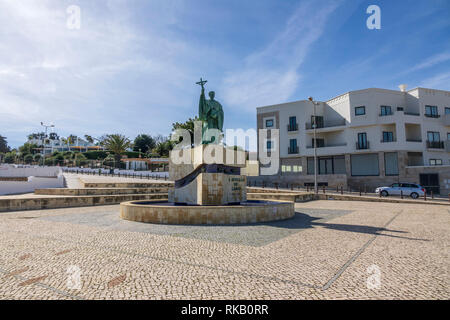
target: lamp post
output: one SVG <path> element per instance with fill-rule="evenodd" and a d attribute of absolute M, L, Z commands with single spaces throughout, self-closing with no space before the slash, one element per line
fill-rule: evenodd
<path fill-rule="evenodd" d="M 45 163 L 45 148 L 46 150 L 45 143 L 47 138 L 47 134 L 48 128 L 53 128 L 55 127 L 54 124 L 48 125 L 46 125 L 42 122 L 40 122 L 41 126 L 45 127 L 45 134 L 43 146 L 43 155 L 42 153 L 43 159 L 43 166 Z M 53 153 L 53 146 L 52 144 L 51 152 Z"/>
<path fill-rule="evenodd" d="M 318 193 L 317 176 L 317 152 L 316 147 L 317 143 L 316 136 L 316 128 L 317 124 L 316 115 L 316 105 L 318 103 L 314 101 L 312 97 L 307 98 L 313 105 L 313 118 L 314 120 L 312 124 L 313 126 L 313 138 L 314 160 L 314 191 L 316 195 Z"/>

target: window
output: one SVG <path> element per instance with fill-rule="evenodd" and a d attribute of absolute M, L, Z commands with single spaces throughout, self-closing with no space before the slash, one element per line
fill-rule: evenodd
<path fill-rule="evenodd" d="M 385 175 L 388 176 L 398 175 L 399 174 L 398 165 L 398 156 L 397 152 L 387 152 L 384 154 L 385 168 Z"/>
<path fill-rule="evenodd" d="M 293 116 L 289 117 L 288 131 L 294 131 L 298 130 L 298 125 L 296 120 L 296 116 Z"/>
<path fill-rule="evenodd" d="M 269 151 L 272 149 L 272 141 L 271 140 L 267 140 L 266 148 L 268 152 Z"/>
<path fill-rule="evenodd" d="M 282 165 L 281 170 L 283 172 L 292 172 L 297 173 L 302 172 L 302 166 L 296 165 Z"/>
<path fill-rule="evenodd" d="M 442 159 L 431 159 L 429 160 L 430 166 L 442 165 Z"/>
<path fill-rule="evenodd" d="M 358 136 L 357 149 L 368 149 L 368 146 L 367 135 L 364 131 L 364 133 L 358 133 Z"/>
<path fill-rule="evenodd" d="M 297 143 L 297 139 L 290 139 L 289 142 L 289 146 L 288 153 L 292 154 L 294 153 L 298 153 Z"/>
<path fill-rule="evenodd" d="M 334 156 L 332 157 L 319 157 L 317 160 L 318 174 L 322 175 L 323 174 L 345 174 L 345 160 L 344 156 Z M 309 175 L 314 174 L 314 158 L 310 156 L 307 160 L 307 174 Z"/>
<path fill-rule="evenodd" d="M 390 186 L 394 188 L 396 187 L 400 187 L 400 184 L 399 183 L 395 183 Z"/>
<path fill-rule="evenodd" d="M 425 116 L 429 117 L 433 117 L 435 118 L 439 117 L 438 112 L 438 110 L 437 106 L 433 106 L 427 105 L 425 107 Z"/>
<path fill-rule="evenodd" d="M 450 140 L 450 133 L 447 133 L 447 140 Z"/>
<path fill-rule="evenodd" d="M 318 139 L 320 138 L 316 139 L 316 148 L 319 148 L 324 147 L 324 139 L 322 138 Z M 314 144 L 315 140 L 313 138 L 312 141 L 312 147 L 314 147 L 315 143 Z"/>
<path fill-rule="evenodd" d="M 265 126 L 268 127 L 273 127 L 273 123 L 274 123 L 273 119 L 269 119 L 265 121 Z"/>
<path fill-rule="evenodd" d="M 359 107 L 355 107 L 355 116 L 364 115 L 365 115 L 365 106 L 357 106 Z"/>
<path fill-rule="evenodd" d="M 391 106 L 381 106 L 381 111 L 380 115 L 383 116 L 392 115 L 392 110 Z"/>
<path fill-rule="evenodd" d="M 450 107 L 445 107 L 445 114 L 450 114 Z"/>
<path fill-rule="evenodd" d="M 440 140 L 440 133 L 438 132 L 433 132 L 429 131 L 428 133 L 427 131 L 427 135 L 428 141 L 433 142 L 439 142 Z"/>
<path fill-rule="evenodd" d="M 378 154 L 352 154 L 351 157 L 351 172 L 352 176 L 379 176 L 379 159 Z"/>
<path fill-rule="evenodd" d="M 393 136 L 393 132 L 383 132 L 383 138 L 382 142 L 392 142 L 394 141 Z"/>
<path fill-rule="evenodd" d="M 314 126 L 317 122 L 317 127 L 315 128 L 322 128 L 324 127 L 324 123 L 323 116 L 311 116 L 311 124 L 312 124 L 311 128 L 314 128 Z"/>

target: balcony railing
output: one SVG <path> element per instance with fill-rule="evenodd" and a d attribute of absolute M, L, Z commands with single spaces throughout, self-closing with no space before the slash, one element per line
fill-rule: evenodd
<path fill-rule="evenodd" d="M 317 125 L 316 129 L 324 128 L 341 126 L 345 126 L 346 124 L 346 123 L 345 119 L 340 119 L 338 120 L 333 120 L 325 121 L 322 123 L 318 122 Z M 307 130 L 314 129 L 313 126 L 314 125 L 310 122 L 306 123 L 305 124 L 305 129 Z"/>
<path fill-rule="evenodd" d="M 370 147 L 370 145 L 368 141 L 367 141 L 364 143 L 356 142 L 356 149 L 358 150 L 362 150 L 369 149 Z"/>
<path fill-rule="evenodd" d="M 386 112 L 382 113 L 379 114 L 380 117 L 385 116 L 389 116 L 394 114 L 391 110 L 390 112 Z"/>
<path fill-rule="evenodd" d="M 438 149 L 444 149 L 444 141 L 427 141 L 427 148 Z"/>
<path fill-rule="evenodd" d="M 294 124 L 288 124 L 287 127 L 287 131 L 291 132 L 292 131 L 298 131 L 298 123 Z"/>
<path fill-rule="evenodd" d="M 406 112 L 405 110 L 404 115 L 419 116 L 420 116 L 420 113 L 414 112 Z"/>
<path fill-rule="evenodd" d="M 421 143 L 422 141 L 422 139 L 408 139 L 407 137 L 406 141 L 409 142 L 416 142 Z"/>
<path fill-rule="evenodd" d="M 441 116 L 438 114 L 434 114 L 426 113 L 424 114 L 426 117 L 433 118 L 438 118 Z"/>
<path fill-rule="evenodd" d="M 323 148 L 332 147 L 336 147 L 347 146 L 347 143 L 337 143 L 333 144 L 328 144 L 322 145 L 318 145 L 317 148 Z M 308 149 L 311 149 L 315 147 L 312 145 L 310 145 L 305 147 Z"/>
<path fill-rule="evenodd" d="M 299 149 L 298 146 L 294 148 L 288 147 L 288 154 L 297 154 L 299 153 Z"/>
<path fill-rule="evenodd" d="M 384 143 L 396 142 L 396 139 L 389 140 L 385 140 L 383 139 L 379 142 Z"/>

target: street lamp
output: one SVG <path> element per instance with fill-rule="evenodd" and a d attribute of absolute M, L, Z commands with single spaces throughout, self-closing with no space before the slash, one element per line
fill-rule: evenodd
<path fill-rule="evenodd" d="M 316 137 L 316 122 L 317 124 L 316 115 L 316 106 L 318 103 L 314 101 L 312 97 L 307 98 L 313 105 L 313 118 L 314 120 L 312 124 L 313 126 L 313 136 L 314 160 L 314 191 L 317 195 L 318 192 L 317 179 L 317 153 L 316 146 L 317 142 Z"/>
<path fill-rule="evenodd" d="M 47 138 L 47 134 L 48 128 L 54 128 L 55 126 L 54 124 L 48 125 L 46 125 L 42 122 L 40 122 L 41 126 L 45 127 L 45 134 L 44 143 L 43 156 L 45 156 L 45 141 Z M 51 151 L 53 154 L 53 142 L 51 145 Z"/>

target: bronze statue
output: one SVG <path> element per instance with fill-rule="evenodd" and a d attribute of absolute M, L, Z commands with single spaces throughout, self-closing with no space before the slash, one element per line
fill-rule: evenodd
<path fill-rule="evenodd" d="M 206 100 L 205 96 L 205 92 L 204 85 L 208 81 L 200 79 L 200 82 L 195 83 L 201 85 L 201 92 L 199 104 L 199 119 L 203 122 L 202 129 L 202 137 L 204 137 L 206 130 L 211 129 L 217 129 L 221 132 L 223 131 L 223 127 L 224 115 L 223 109 L 220 103 L 216 100 L 214 100 L 215 95 L 215 91 L 210 91 L 209 94 L 210 100 Z M 210 140 L 205 142 L 205 139 L 201 139 L 203 144 L 214 143 L 219 143 L 219 141 Z"/>

